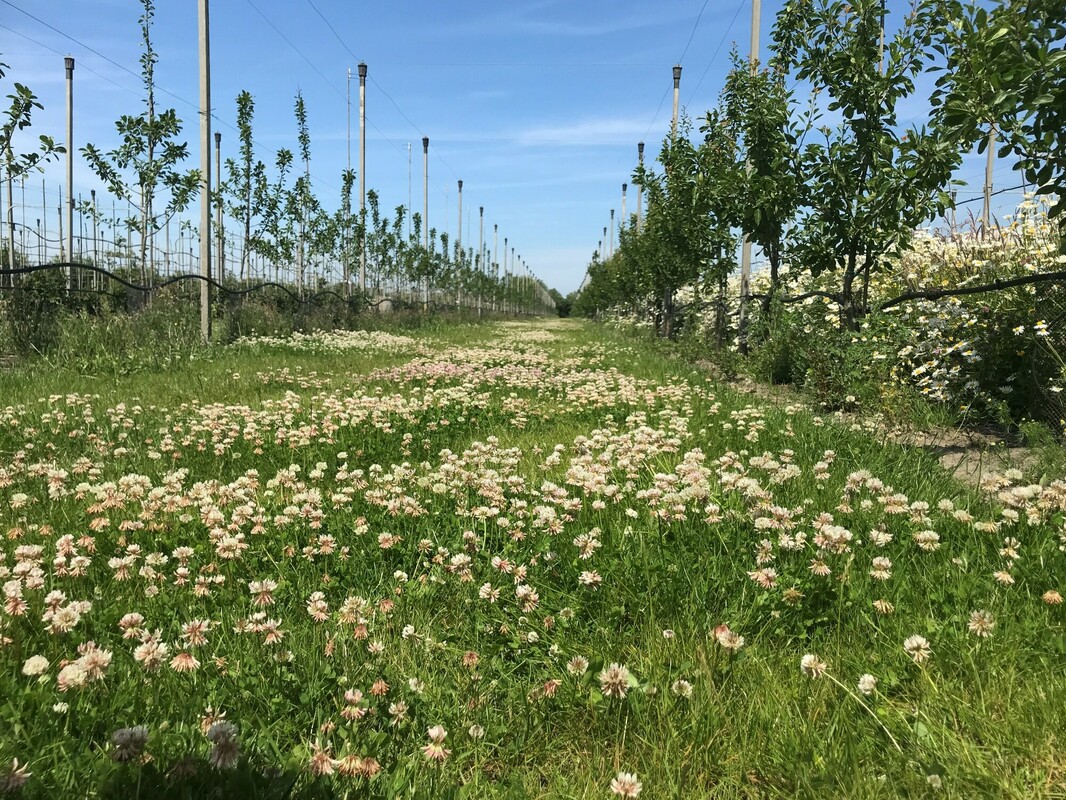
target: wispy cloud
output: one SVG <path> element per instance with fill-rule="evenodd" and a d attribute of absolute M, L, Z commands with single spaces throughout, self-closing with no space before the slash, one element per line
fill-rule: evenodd
<path fill-rule="evenodd" d="M 645 133 L 648 125 L 644 119 L 612 117 L 579 120 L 568 124 L 530 128 L 520 132 L 514 137 L 517 145 L 524 146 L 588 146 L 630 143 Z"/>
<path fill-rule="evenodd" d="M 497 13 L 489 15 L 470 15 L 451 25 L 438 26 L 436 33 L 446 35 L 460 35 L 483 34 L 579 38 L 592 38 L 671 25 L 691 17 L 691 13 L 667 13 L 659 4 L 640 5 L 628 10 L 607 11 L 592 5 L 565 3 L 566 12 L 559 12 L 560 0 L 546 0 L 542 2 L 519 4 L 501 4 Z M 582 12 L 582 19 L 575 19 L 574 15 Z"/>
<path fill-rule="evenodd" d="M 474 101 L 485 100 L 491 100 L 502 99 L 509 96 L 510 92 L 500 89 L 494 90 L 478 90 L 472 91 L 467 94 L 467 98 Z"/>

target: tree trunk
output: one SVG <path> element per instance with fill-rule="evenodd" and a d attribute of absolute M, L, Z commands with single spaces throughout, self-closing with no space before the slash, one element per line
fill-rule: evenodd
<path fill-rule="evenodd" d="M 854 331 L 858 330 L 856 311 L 854 304 L 854 283 L 856 275 L 857 257 L 856 247 L 852 246 L 848 255 L 847 265 L 844 273 L 841 292 L 841 307 L 840 312 L 841 326 L 846 330 Z"/>
<path fill-rule="evenodd" d="M 142 183 L 140 201 L 142 210 L 141 217 L 140 261 L 141 273 L 141 283 L 145 286 L 150 286 L 149 272 L 146 254 L 147 248 L 147 233 L 151 208 L 151 193 L 146 191 Z"/>
<path fill-rule="evenodd" d="M 246 198 L 244 225 L 244 241 L 242 249 L 240 272 L 240 280 L 243 282 L 245 278 L 248 255 L 248 251 L 251 235 L 250 231 L 251 221 L 251 205 L 252 199 L 251 194 L 250 183 L 245 200 Z"/>
<path fill-rule="evenodd" d="M 719 280 L 719 286 L 717 298 L 715 329 L 716 349 L 721 351 L 725 344 L 726 327 L 727 317 L 727 298 L 726 291 L 727 287 L 726 280 L 723 278 Z"/>
<path fill-rule="evenodd" d="M 675 310 L 673 292 L 673 288 L 665 288 L 663 295 L 662 305 L 663 313 L 663 334 L 663 338 L 670 339 L 674 339 L 674 322 Z"/>
<path fill-rule="evenodd" d="M 863 316 L 869 307 L 869 300 L 868 298 L 871 275 L 875 263 L 871 253 L 868 249 L 865 254 L 865 261 L 863 271 L 863 279 L 861 297 L 861 307 L 860 311 Z"/>
<path fill-rule="evenodd" d="M 767 253 L 770 269 L 770 284 L 766 297 L 764 297 L 761 304 L 764 323 L 768 320 L 771 309 L 772 302 L 779 288 L 780 248 L 779 243 L 774 243 L 767 248 Z"/>

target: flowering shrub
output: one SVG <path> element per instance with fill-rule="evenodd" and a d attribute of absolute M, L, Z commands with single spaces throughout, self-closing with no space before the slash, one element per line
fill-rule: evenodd
<path fill-rule="evenodd" d="M 1066 307 L 1066 292 L 1056 283 L 1032 284 L 970 295 L 906 301 L 878 311 L 881 305 L 905 293 L 933 289 L 958 289 L 1066 269 L 1066 256 L 1059 252 L 1060 231 L 1046 216 L 1052 199 L 1041 196 L 1027 198 L 1004 226 L 991 229 L 986 239 L 959 231 L 950 237 L 919 230 L 906 250 L 894 257 L 890 267 L 871 276 L 867 303 L 871 310 L 855 333 L 841 329 L 840 306 L 822 294 L 793 303 L 775 304 L 771 316 L 763 317 L 759 303 L 752 303 L 752 369 L 766 379 L 804 384 L 831 407 L 842 407 L 845 396 L 852 395 L 887 409 L 911 402 L 907 394 L 938 404 L 960 416 L 1015 419 L 1036 414 L 1056 424 L 1066 411 L 1057 401 L 1066 379 L 1062 350 L 1066 343 L 1056 326 Z M 834 276 L 827 274 L 817 277 L 794 268 L 786 273 L 789 296 L 834 291 Z M 704 340 L 709 339 L 714 322 L 712 309 L 690 317 L 689 326 Z M 752 293 L 766 293 L 767 275 L 757 272 L 752 281 Z M 735 281 L 729 287 L 728 306 L 734 309 L 739 301 L 739 288 Z"/>

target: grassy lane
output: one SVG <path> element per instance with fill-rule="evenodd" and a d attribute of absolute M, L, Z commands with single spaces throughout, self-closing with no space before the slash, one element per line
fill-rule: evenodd
<path fill-rule="evenodd" d="M 359 334 L 241 345 L 160 373 L 99 380 L 54 370 L 0 375 L 0 506 L 3 606 L 0 628 L 0 784 L 31 796 L 224 796 L 613 797 L 660 797 L 1056 797 L 1066 793 L 1062 741 L 1066 712 L 1063 527 L 1066 485 L 1032 486 L 1008 477 L 997 497 L 982 497 L 952 481 L 926 453 L 832 426 L 796 408 L 758 408 L 647 344 L 586 323 L 459 325 L 401 337 Z"/>

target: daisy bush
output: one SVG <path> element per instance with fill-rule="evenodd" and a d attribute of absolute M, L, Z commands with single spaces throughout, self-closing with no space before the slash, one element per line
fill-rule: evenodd
<path fill-rule="evenodd" d="M 820 399 L 839 407 L 844 396 L 853 395 L 884 408 L 906 405 L 912 397 L 943 408 L 954 415 L 993 419 L 1017 419 L 1037 415 L 1058 424 L 1059 394 L 1066 384 L 1060 327 L 1066 296 L 1057 282 L 1026 285 L 970 295 L 906 301 L 866 316 L 856 332 L 840 330 L 840 307 L 821 295 L 796 303 L 776 305 L 772 317 L 755 320 L 755 369 L 772 379 L 808 385 Z M 961 230 L 952 235 L 918 231 L 906 250 L 895 255 L 891 268 L 871 276 L 868 303 L 872 309 L 909 291 L 960 289 L 1066 269 L 1066 256 L 1059 251 L 1060 227 L 1047 218 L 1048 195 L 1026 199 L 1002 227 L 993 227 L 985 238 Z M 790 273 L 789 295 L 832 289 L 832 275 L 814 277 L 803 271 Z M 756 276 L 754 292 L 765 291 L 765 276 Z"/>
<path fill-rule="evenodd" d="M 204 383 L 192 364 L 146 399 L 122 382 L 77 392 L 58 374 L 51 385 L 19 384 L 0 413 L 0 688 L 0 791 L 27 796 L 187 796 L 226 790 L 234 796 L 503 797 L 526 796 L 879 796 L 930 791 L 929 775 L 960 796 L 1049 796 L 1062 789 L 1059 738 L 1066 714 L 1063 672 L 1066 484 L 1009 473 L 973 493 L 951 482 L 929 458 L 793 408 L 761 408 L 647 348 L 587 323 L 487 325 L 442 337 L 335 334 L 237 343 L 226 369 Z M 183 400 L 182 386 L 201 380 L 198 401 Z"/>

